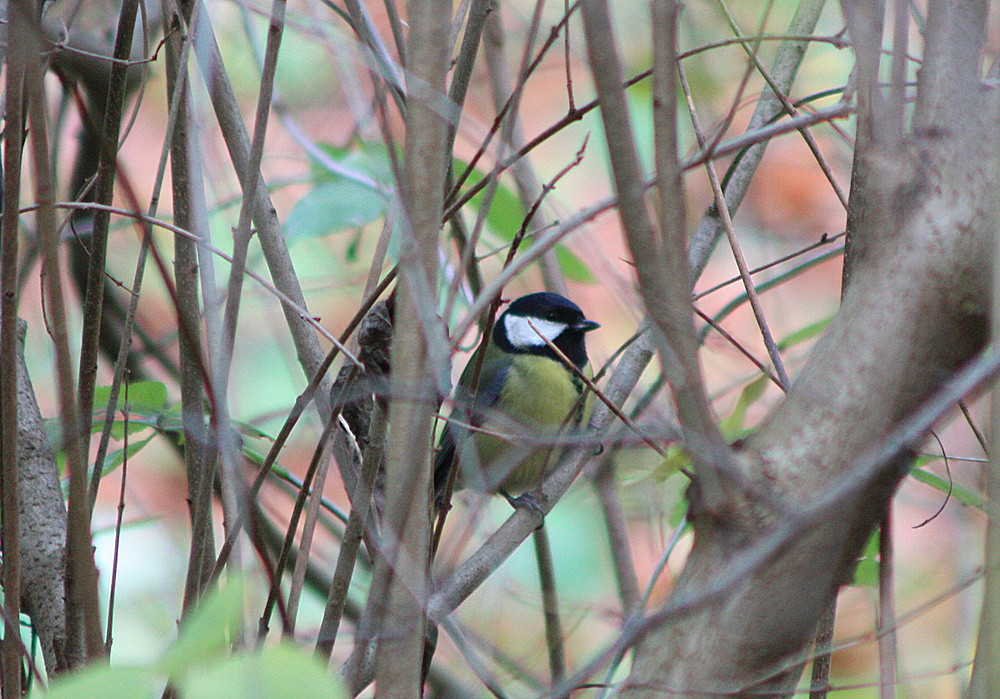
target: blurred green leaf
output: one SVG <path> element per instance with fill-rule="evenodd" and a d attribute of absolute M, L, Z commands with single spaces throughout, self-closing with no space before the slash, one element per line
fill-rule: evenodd
<path fill-rule="evenodd" d="M 878 554 L 879 550 L 879 531 L 876 529 L 869 538 L 861 554 L 851 582 L 851 586 L 862 587 L 874 587 L 878 586 L 879 568 Z"/>
<path fill-rule="evenodd" d="M 817 321 L 789 334 L 777 343 L 777 348 L 781 351 L 785 351 L 791 347 L 813 338 L 821 333 L 829 324 L 832 320 L 834 316 Z"/>
<path fill-rule="evenodd" d="M 126 449 L 117 449 L 107 454 L 103 465 L 102 476 L 107 475 L 123 463 L 126 453 Z M 158 434 L 154 432 L 145 438 L 128 444 L 127 455 L 130 458 L 144 447 Z"/>
<path fill-rule="evenodd" d="M 669 518 L 669 523 L 674 527 L 679 526 L 686 517 L 689 510 L 689 502 L 686 497 L 678 497 L 673 502 Z M 691 530 L 692 526 L 690 521 L 684 521 L 685 531 Z"/>
<path fill-rule="evenodd" d="M 128 426 L 128 433 L 132 435 L 147 429 L 151 426 L 148 421 L 141 418 L 133 419 L 131 415 L 129 421 L 121 420 L 113 420 L 111 428 L 111 437 L 117 440 L 123 439 L 125 430 L 126 423 Z M 103 419 L 99 420 L 95 419 L 92 429 L 92 433 L 100 432 L 103 428 Z"/>
<path fill-rule="evenodd" d="M 499 182 L 492 197 L 489 210 L 486 215 L 486 222 L 492 232 L 505 241 L 511 241 L 517 233 L 524 219 L 524 213 L 518 196 L 507 186 L 503 182 Z M 465 182 L 464 189 L 469 189 L 481 181 L 487 174 L 475 167 Z M 477 211 L 482 206 L 487 188 L 483 188 L 466 205 L 472 207 Z M 467 169 L 468 163 L 458 159 L 453 159 L 454 170 L 458 175 Z"/>
<path fill-rule="evenodd" d="M 361 143 L 348 148 L 327 144 L 320 144 L 319 148 L 343 169 L 335 173 L 314 158 L 312 165 L 314 188 L 296 203 L 285 222 L 285 234 L 289 241 L 323 236 L 348 229 L 356 229 L 385 215 L 387 204 L 385 196 L 378 188 L 390 188 L 394 179 L 387 149 L 381 144 Z M 356 249 L 357 236 L 354 243 Z"/>
<path fill-rule="evenodd" d="M 140 667 L 114 667 L 103 664 L 94 664 L 69 674 L 54 678 L 46 691 L 32 691 L 30 697 L 50 699 L 75 699 L 95 697 L 102 699 L 152 699 L 160 694 L 156 691 L 162 688 L 162 683 L 151 669 Z"/>
<path fill-rule="evenodd" d="M 720 421 L 719 428 L 725 438 L 730 441 L 743 437 L 746 432 L 744 426 L 747 410 L 763 395 L 768 379 L 766 375 L 762 374 L 745 386 L 731 413 Z"/>
<path fill-rule="evenodd" d="M 851 585 L 855 587 L 877 587 L 879 574 L 879 564 L 877 559 L 870 559 L 866 558 L 859 561 L 855 569 Z"/>
<path fill-rule="evenodd" d="M 964 504 L 982 510 L 984 509 L 984 498 L 974 491 L 944 479 L 916 465 L 909 474 L 918 481 L 938 490 L 943 493 L 948 494 Z"/>
<path fill-rule="evenodd" d="M 378 143 L 363 142 L 347 148 L 327 143 L 319 143 L 319 148 L 327 154 L 330 158 L 348 171 L 355 171 L 361 176 L 369 178 L 381 186 L 389 186 L 394 182 L 394 177 L 388 151 L 384 144 Z M 312 174 L 316 183 L 332 182 L 345 178 L 345 175 L 332 172 L 324 164 L 312 159 Z"/>
<path fill-rule="evenodd" d="M 184 699 L 243 699 L 247 697 L 258 697 L 262 699 L 337 699 L 348 696 L 313 654 L 289 644 L 268 647 L 253 654 L 235 656 L 220 664 L 185 676 L 178 681 Z"/>
<path fill-rule="evenodd" d="M 496 188 L 486 216 L 486 224 L 493 233 L 506 242 L 511 242 L 524 222 L 524 212 L 518 195 L 501 181 Z M 555 248 L 557 258 L 561 270 L 568 280 L 581 283 L 592 283 L 596 280 L 591 271 L 583 260 L 564 245 L 559 244 Z M 471 188 L 481 181 L 487 174 L 475 167 L 466 180 L 465 189 Z M 484 200 L 485 188 L 471 199 L 467 205 L 478 211 Z M 456 158 L 453 162 L 456 173 L 462 173 L 467 169 L 468 163 Z"/>
<path fill-rule="evenodd" d="M 151 427 L 158 430 L 160 416 L 166 407 L 167 391 L 165 384 L 157 381 L 138 381 L 122 387 L 119 393 L 116 410 L 125 411 L 127 393 L 129 420 L 117 419 L 113 420 L 111 428 L 111 437 L 119 441 L 123 438 L 127 422 L 129 434 L 134 434 Z M 111 386 L 100 386 L 95 389 L 94 410 L 91 426 L 91 433 L 98 433 L 103 430 L 106 407 L 110 399 Z M 58 421 L 54 421 L 49 427 L 50 438 L 57 449 L 61 444 L 61 432 Z"/>
<path fill-rule="evenodd" d="M 160 662 L 161 670 L 172 678 L 194 666 L 224 655 L 229 648 L 238 625 L 243 603 L 243 581 L 231 577 L 225 584 L 207 596 L 183 623 L 179 637 L 167 650 Z"/>
<path fill-rule="evenodd" d="M 167 398 L 167 390 L 164 383 L 156 381 L 138 381 L 121 387 L 118 398 L 117 407 L 118 411 L 124 409 L 127 393 L 127 399 L 131 413 L 149 413 L 162 410 L 166 404 Z M 94 406 L 102 415 L 110 399 L 111 386 L 99 386 L 95 389 L 94 398 Z"/>
<path fill-rule="evenodd" d="M 305 238 L 322 236 L 348 229 L 362 226 L 383 216 L 386 210 L 386 200 L 369 187 L 341 177 L 336 180 L 319 184 L 297 202 L 289 214 L 285 224 L 286 238 L 290 241 Z"/>
<path fill-rule="evenodd" d="M 594 283 L 596 279 L 591 271 L 584 261 L 567 247 L 560 244 L 555 247 L 556 255 L 560 269 L 567 279 L 574 282 L 583 283 Z"/>
<path fill-rule="evenodd" d="M 236 422 L 235 425 L 240 434 L 249 437 L 261 439 L 271 443 L 275 442 L 274 437 L 251 424 L 246 422 Z"/>
<path fill-rule="evenodd" d="M 358 253 L 362 237 L 360 227 L 356 231 L 354 236 L 348 246 L 345 255 L 347 262 L 357 262 L 359 257 Z"/>
<path fill-rule="evenodd" d="M 672 475 L 682 469 L 686 470 L 690 472 L 692 468 L 691 458 L 683 448 L 676 444 L 672 444 L 666 448 L 666 456 L 653 471 L 653 476 L 660 481 L 664 481 Z"/>

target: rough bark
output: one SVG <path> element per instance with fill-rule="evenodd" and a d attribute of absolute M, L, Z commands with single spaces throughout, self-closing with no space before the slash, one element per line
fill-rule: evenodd
<path fill-rule="evenodd" d="M 429 593 L 427 574 L 430 550 L 431 436 L 436 399 L 435 370 L 441 366 L 440 344 L 444 335 L 440 322 L 435 322 L 434 292 L 437 273 L 436 245 L 442 212 L 446 161 L 443 156 L 447 127 L 441 108 L 448 62 L 447 40 L 451 5 L 449 0 L 430 2 L 411 1 L 408 5 L 409 26 L 406 128 L 403 168 L 402 197 L 408 221 L 402 234 L 391 363 L 389 421 L 392 431 L 386 447 L 386 487 L 385 526 L 370 596 L 384 588 L 386 596 L 378 601 L 382 626 L 376 649 L 376 697 L 419 696 L 422 685 L 426 603 Z"/>
<path fill-rule="evenodd" d="M 26 323 L 18 321 L 17 383 L 19 421 L 18 426 L 18 475 L 21 565 L 22 569 L 22 598 L 24 609 L 32 618 L 34 628 L 39 638 L 47 672 L 54 673 L 69 669 L 62 655 L 66 638 L 64 589 L 65 579 L 66 511 L 55 457 L 48 439 L 24 359 L 24 342 Z"/>
<path fill-rule="evenodd" d="M 727 592 L 697 607 L 698 611 L 675 622 L 655 626 L 639 644 L 626 696 L 680 696 L 741 695 L 762 690 L 785 694 L 794 688 L 817 622 L 828 599 L 853 571 L 858 553 L 907 470 L 909 444 L 899 446 L 895 459 L 879 464 L 867 458 L 888 433 L 928 399 L 985 345 L 997 203 L 998 135 L 995 93 L 979 84 L 978 40 L 986 3 L 929 3 L 926 61 L 921 71 L 914 126 L 907 134 L 885 134 L 874 128 L 857 160 L 867 171 L 860 192 L 852 188 L 852 234 L 865 241 L 851 261 L 851 282 L 838 313 L 783 400 L 735 454 L 742 479 L 771 495 L 778 507 L 765 507 L 759 498 L 742 491 L 731 508 L 713 511 L 701 501 L 697 484 L 691 490 L 695 543 L 673 597 L 692 601 L 773 531 L 822 499 L 839 484 L 863 475 L 863 487 L 847 489 L 806 532 L 788 541 Z M 871 28 L 859 22 L 855 5 L 844 3 L 852 40 Z M 887 106 L 877 98 L 858 114 L 863 121 L 885 119 Z M 964 28 L 969 39 L 950 46 L 938 42 Z"/>

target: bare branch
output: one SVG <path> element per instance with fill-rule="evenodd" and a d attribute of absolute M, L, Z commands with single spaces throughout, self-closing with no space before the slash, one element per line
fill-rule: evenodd
<path fill-rule="evenodd" d="M 633 259 L 642 263 L 636 266 L 639 283 L 650 319 L 658 331 L 654 335 L 663 368 L 674 390 L 686 445 L 695 462 L 709 507 L 718 506 L 727 499 L 717 479 L 729 458 L 729 451 L 715 424 L 700 380 L 691 315 L 689 275 L 679 251 L 684 232 L 682 218 L 676 208 L 665 214 L 664 225 L 670 226 L 669 243 L 654 229 L 646 206 L 644 177 L 639 164 L 623 88 L 624 81 L 606 3 L 601 0 L 585 0 L 581 5 L 590 63 L 599 97 L 607 141 L 615 145 L 610 150 L 611 164 L 618 196 L 618 209 Z M 676 156 L 675 141 L 673 128 L 660 120 L 658 127 L 658 145 L 668 151 L 658 159 L 658 176 L 665 189 L 661 205 L 675 208 L 680 200 L 680 172 Z M 674 101 L 664 93 L 667 88 L 658 87 L 657 96 L 666 110 Z M 660 119 L 675 119 L 671 113 L 657 112 Z M 664 70 L 671 70 L 676 62 L 667 58 Z M 674 85 L 668 77 L 661 85 Z"/>
<path fill-rule="evenodd" d="M 435 106 L 445 93 L 451 8 L 450 0 L 412 0 L 408 5 L 409 26 L 406 131 L 402 191 L 407 220 L 403 227 L 399 285 L 396 293 L 389 416 L 391 434 L 387 447 L 385 526 L 382 541 L 382 556 L 377 560 L 372 590 L 383 589 L 386 596 L 376 600 L 381 629 L 376 650 L 377 697 L 418 696 L 422 682 L 430 536 L 432 422 L 436 406 L 437 368 L 448 357 L 431 357 L 432 339 L 444 338 L 443 328 L 436 318 L 437 239 L 440 228 L 447 160 L 444 151 L 448 123 Z"/>
<path fill-rule="evenodd" d="M 724 229 L 718 210 L 714 207 L 706 212 L 702 219 L 689 247 L 689 259 L 695 280 L 699 277 Z M 736 169 L 728 179 L 725 200 L 731 214 L 739 207 L 766 149 L 767 141 L 762 141 L 742 155 Z M 771 73 L 775 85 L 782 94 L 787 94 L 795 78 L 809 42 L 791 38 L 782 42 L 776 54 Z M 789 35 L 812 35 L 826 0 L 800 0 L 788 30 Z M 756 106 L 746 131 L 748 135 L 768 125 L 782 111 L 783 106 L 770 85 L 764 91 Z"/>

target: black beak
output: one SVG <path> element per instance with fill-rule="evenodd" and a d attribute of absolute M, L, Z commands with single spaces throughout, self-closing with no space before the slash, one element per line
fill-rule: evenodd
<path fill-rule="evenodd" d="M 572 325 L 572 330 L 579 332 L 587 332 L 599 328 L 600 324 L 594 321 L 587 319 L 583 319 Z"/>

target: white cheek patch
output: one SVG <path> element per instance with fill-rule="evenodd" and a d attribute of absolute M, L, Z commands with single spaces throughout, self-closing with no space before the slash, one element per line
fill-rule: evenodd
<path fill-rule="evenodd" d="M 564 323 L 535 318 L 530 320 L 524 317 L 508 315 L 505 319 L 505 327 L 508 340 L 515 347 L 534 347 L 546 345 L 544 338 L 553 342 L 568 326 Z"/>

